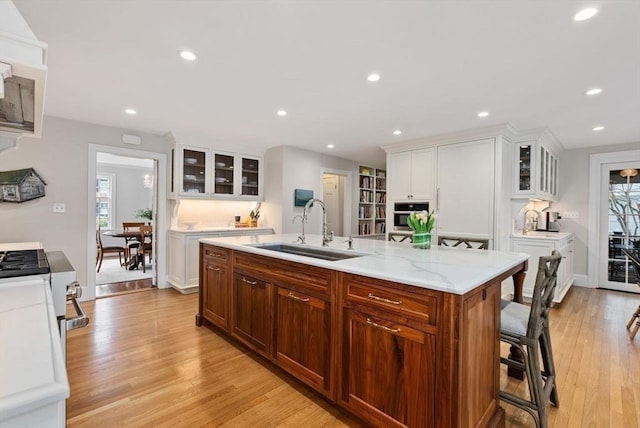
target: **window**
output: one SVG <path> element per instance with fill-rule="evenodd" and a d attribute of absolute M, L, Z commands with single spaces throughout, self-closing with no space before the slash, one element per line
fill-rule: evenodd
<path fill-rule="evenodd" d="M 115 209 L 115 175 L 109 174 L 99 174 L 96 178 L 96 227 L 100 227 L 103 229 L 113 229 L 115 221 L 114 217 Z"/>

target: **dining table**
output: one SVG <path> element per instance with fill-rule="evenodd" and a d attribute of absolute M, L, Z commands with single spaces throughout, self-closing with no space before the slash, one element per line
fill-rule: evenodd
<path fill-rule="evenodd" d="M 125 239 L 125 245 L 133 238 L 140 238 L 141 234 L 139 230 L 124 230 L 116 230 L 106 231 L 102 234 L 110 237 L 121 238 Z M 124 261 L 123 265 L 129 269 L 136 269 L 142 262 L 141 258 L 141 254 L 138 252 L 131 258 Z M 145 237 L 152 239 L 154 233 L 145 233 Z"/>

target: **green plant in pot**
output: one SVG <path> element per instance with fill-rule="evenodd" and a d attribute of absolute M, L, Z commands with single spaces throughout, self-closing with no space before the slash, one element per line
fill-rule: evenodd
<path fill-rule="evenodd" d="M 140 218 L 145 219 L 149 221 L 152 221 L 153 213 L 151 209 L 138 209 L 136 212 L 136 218 Z"/>

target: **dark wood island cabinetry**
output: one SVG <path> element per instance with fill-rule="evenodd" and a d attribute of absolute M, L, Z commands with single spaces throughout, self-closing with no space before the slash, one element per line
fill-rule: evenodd
<path fill-rule="evenodd" d="M 212 326 L 224 331 L 341 407 L 373 426 L 400 427 L 479 427 L 504 425 L 504 412 L 499 406 L 499 318 L 501 281 L 526 268 L 526 260 L 463 294 L 455 294 L 282 259 L 225 247 L 201 243 L 200 313 L 196 317 L 196 324 Z"/>

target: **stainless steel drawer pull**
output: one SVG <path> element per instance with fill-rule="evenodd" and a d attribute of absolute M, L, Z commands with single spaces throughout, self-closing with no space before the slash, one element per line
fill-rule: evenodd
<path fill-rule="evenodd" d="M 308 298 L 302 298 L 295 295 L 290 292 L 289 292 L 287 296 L 288 297 L 293 299 L 296 300 L 303 302 L 308 302 L 311 300 Z"/>
<path fill-rule="evenodd" d="M 402 301 L 400 300 L 396 301 L 380 297 L 376 296 L 371 293 L 369 293 L 367 297 L 370 299 L 387 303 L 398 305 L 402 304 Z"/>
<path fill-rule="evenodd" d="M 244 277 L 243 276 L 242 281 L 251 285 L 256 285 L 257 283 L 257 281 L 253 281 L 249 280 Z"/>
<path fill-rule="evenodd" d="M 221 268 L 217 267 L 208 266 L 207 269 L 210 270 L 215 271 L 217 272 L 222 270 Z"/>
<path fill-rule="evenodd" d="M 399 328 L 395 329 L 390 328 L 383 325 L 381 325 L 372 321 L 368 318 L 367 319 L 367 324 L 385 331 L 392 333 L 396 333 L 400 332 L 400 329 Z"/>

